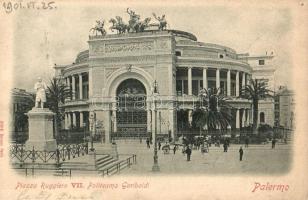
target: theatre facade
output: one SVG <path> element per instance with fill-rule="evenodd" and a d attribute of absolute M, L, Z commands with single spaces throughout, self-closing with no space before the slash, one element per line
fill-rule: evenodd
<path fill-rule="evenodd" d="M 89 36 L 89 49 L 79 53 L 73 64 L 69 65 L 55 65 L 57 75 L 63 77 L 67 85 L 73 91 L 73 95 L 65 101 L 65 128 L 69 129 L 73 127 L 85 127 L 95 128 L 97 123 L 101 123 L 105 139 L 109 141 L 114 136 L 146 136 L 155 132 L 155 126 L 158 134 L 165 134 L 174 138 L 180 135 L 200 132 L 199 128 L 195 127 L 194 120 L 191 114 L 196 107 L 201 88 L 221 88 L 221 92 L 227 97 L 230 104 L 233 108 L 230 112 L 233 116 L 230 125 L 231 129 L 238 130 L 252 123 L 252 110 L 250 101 L 240 98 L 240 92 L 252 77 L 253 71 L 248 54 L 240 54 L 231 48 L 215 44 L 199 42 L 194 34 L 176 30 L 158 30 L 135 33 L 113 34 Z M 154 86 L 157 86 L 158 94 L 154 93 Z M 154 110 L 158 111 L 155 119 Z M 157 119 L 157 126 L 154 125 Z"/>

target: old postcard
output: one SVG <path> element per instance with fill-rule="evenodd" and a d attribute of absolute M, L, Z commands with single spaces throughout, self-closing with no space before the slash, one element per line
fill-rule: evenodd
<path fill-rule="evenodd" d="M 308 42 L 308 1 L 208 1 L 107 1 L 1 0 L 0 11 L 0 72 L 1 95 L 0 106 L 0 199 L 36 200 L 127 199 L 308 199 L 308 167 L 306 121 L 307 99 L 306 95 Z"/>

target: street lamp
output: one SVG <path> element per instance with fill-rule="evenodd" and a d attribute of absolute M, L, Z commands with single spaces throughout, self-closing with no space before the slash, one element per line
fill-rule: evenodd
<path fill-rule="evenodd" d="M 96 127 L 95 120 L 95 113 L 93 112 L 91 112 L 89 117 L 90 125 L 90 132 L 91 146 L 90 151 L 94 152 L 92 151 L 94 151 L 93 142 L 93 131 L 95 131 L 95 125 Z"/>
<path fill-rule="evenodd" d="M 157 111 L 156 102 L 156 98 L 158 94 L 158 85 L 156 80 L 155 79 L 153 87 L 154 86 L 153 94 L 154 98 L 154 110 L 155 124 L 154 141 L 154 154 L 153 159 L 154 157 L 154 162 L 152 167 L 152 171 L 155 172 L 161 171 L 160 170 L 158 163 L 157 146 Z"/>
<path fill-rule="evenodd" d="M 84 121 L 83 125 L 84 129 L 84 144 L 86 140 L 86 123 Z"/>

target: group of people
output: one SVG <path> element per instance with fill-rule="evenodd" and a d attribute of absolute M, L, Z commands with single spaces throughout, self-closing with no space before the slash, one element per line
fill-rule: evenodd
<path fill-rule="evenodd" d="M 198 150 L 199 150 L 201 146 L 201 152 L 204 153 L 209 151 L 209 141 L 205 140 L 197 140 L 192 143 L 191 143 L 186 140 L 184 140 L 183 143 L 183 148 L 182 153 L 187 155 L 187 161 L 190 161 L 191 159 L 192 151 L 193 147 Z M 158 141 L 158 150 L 164 150 L 165 153 L 167 147 L 168 152 L 169 154 L 170 146 L 170 145 L 166 143 L 167 144 L 162 147 L 161 141 Z M 223 152 L 228 152 L 228 149 L 230 145 L 229 140 L 225 139 L 224 141 L 223 139 Z M 239 161 L 242 161 L 243 159 L 244 151 L 242 145 L 239 150 Z M 246 137 L 245 140 L 245 148 L 248 148 L 250 142 L 248 137 Z M 150 148 L 151 141 L 148 137 L 146 141 L 147 147 L 148 148 Z M 276 144 L 276 140 L 274 137 L 272 140 L 272 148 L 274 149 Z M 178 148 L 178 145 L 174 145 L 173 150 L 173 154 L 175 154 Z"/>

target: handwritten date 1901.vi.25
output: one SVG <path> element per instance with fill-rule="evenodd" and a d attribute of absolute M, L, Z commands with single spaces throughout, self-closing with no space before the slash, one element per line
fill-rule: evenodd
<path fill-rule="evenodd" d="M 2 5 L 6 13 L 9 14 L 13 12 L 14 11 L 25 9 L 29 9 L 44 10 L 52 10 L 57 8 L 55 2 L 53 1 L 29 1 L 27 2 L 23 1 L 13 2 L 9 1 L 7 2 L 3 2 L 3 4 Z"/>

